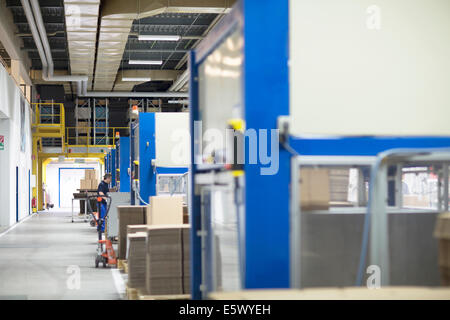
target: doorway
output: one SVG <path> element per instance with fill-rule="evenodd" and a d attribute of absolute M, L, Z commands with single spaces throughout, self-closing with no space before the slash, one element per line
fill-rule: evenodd
<path fill-rule="evenodd" d="M 58 179 L 58 186 L 59 184 L 58 193 L 58 204 L 59 208 L 71 208 L 72 203 L 73 193 L 76 193 L 79 188 L 81 179 L 84 179 L 86 169 L 95 169 L 92 167 L 86 167 L 82 168 L 59 168 Z M 79 201 L 74 201 L 74 208 L 79 207 Z"/>

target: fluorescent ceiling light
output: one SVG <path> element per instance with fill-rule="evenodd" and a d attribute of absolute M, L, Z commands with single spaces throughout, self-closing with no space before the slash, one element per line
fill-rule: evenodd
<path fill-rule="evenodd" d="M 144 82 L 151 81 L 151 78 L 149 77 L 122 77 L 122 81 L 137 82 Z"/>
<path fill-rule="evenodd" d="M 180 36 L 178 35 L 139 35 L 138 38 L 138 40 L 142 40 L 161 41 L 178 41 L 180 40 Z"/>
<path fill-rule="evenodd" d="M 187 105 L 189 104 L 189 100 L 168 100 L 168 103 L 171 104 L 180 104 Z"/>
<path fill-rule="evenodd" d="M 129 60 L 128 64 L 139 65 L 162 65 L 163 61 L 161 60 Z"/>

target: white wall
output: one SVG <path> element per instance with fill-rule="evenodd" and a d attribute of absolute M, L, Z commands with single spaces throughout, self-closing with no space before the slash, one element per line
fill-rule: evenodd
<path fill-rule="evenodd" d="M 155 143 L 156 165 L 160 167 L 187 167 L 190 162 L 190 138 L 189 115 L 188 113 L 176 112 L 161 112 L 159 113 L 155 113 Z"/>
<path fill-rule="evenodd" d="M 65 184 L 64 189 L 67 192 L 71 194 L 75 193 L 80 186 L 79 181 L 82 178 L 84 178 L 84 169 L 91 168 L 97 170 L 98 175 L 97 179 L 100 181 L 101 176 L 100 173 L 100 164 L 97 162 L 79 164 L 71 163 L 51 163 L 47 165 L 46 174 L 46 182 L 47 188 L 51 201 L 54 205 L 55 208 L 59 208 L 59 200 L 60 182 Z M 64 179 L 60 180 L 59 173 L 61 168 L 81 168 L 76 170 L 81 172 L 75 172 L 74 176 L 76 176 L 75 179 L 71 179 L 70 181 Z M 74 207 L 77 208 L 79 207 L 79 201 L 74 201 Z M 67 206 L 64 208 L 68 208 L 71 206 Z"/>
<path fill-rule="evenodd" d="M 290 0 L 290 111 L 293 134 L 370 135 L 450 135 L 448 120 L 450 116 L 450 0 Z"/>
<path fill-rule="evenodd" d="M 32 148 L 30 118 L 30 108 L 25 99 L 25 123 L 24 127 L 25 143 L 25 150 L 21 152 L 21 121 L 20 104 L 21 92 L 10 77 L 2 65 L 0 65 L 0 135 L 5 136 L 5 149 L 0 151 L 0 227 L 7 227 L 15 223 L 16 219 L 16 165 L 19 169 L 19 189 L 18 216 L 19 220 L 27 216 L 30 211 L 30 205 L 29 198 L 31 191 L 29 187 L 28 172 L 31 174 L 31 158 Z"/>

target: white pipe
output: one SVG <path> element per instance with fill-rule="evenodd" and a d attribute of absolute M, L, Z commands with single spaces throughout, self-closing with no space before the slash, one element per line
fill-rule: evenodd
<path fill-rule="evenodd" d="M 31 10 L 29 2 L 26 0 L 21 0 L 21 3 L 25 13 L 31 32 L 41 60 L 43 71 L 42 75 L 44 79 L 45 75 L 48 66 L 47 64 L 47 60 L 42 46 L 42 42 L 41 42 L 39 33 L 34 22 L 34 18 Z"/>
<path fill-rule="evenodd" d="M 35 21 L 34 29 L 36 25 L 40 35 L 40 39 L 43 46 L 47 62 L 47 71 L 43 73 L 43 77 L 45 81 L 59 81 L 63 82 L 76 81 L 88 81 L 88 76 L 72 76 L 74 75 L 66 76 L 53 76 L 54 66 L 50 48 L 44 23 L 43 24 L 42 16 L 39 5 L 38 0 L 30 0 L 31 4 L 34 15 L 34 19 L 35 20 L 31 19 L 31 24 L 29 20 L 28 23 L 32 25 Z M 24 6 L 24 10 L 29 10 L 30 8 L 28 3 L 27 9 Z M 29 1 L 21 0 L 22 4 Z M 27 19 L 30 20 L 28 17 L 29 16 L 27 13 Z"/>
<path fill-rule="evenodd" d="M 190 71 L 186 70 L 180 76 L 172 85 L 169 89 L 169 91 L 177 91 L 181 89 L 189 79 L 189 72 Z"/>
<path fill-rule="evenodd" d="M 164 92 L 94 92 L 87 92 L 87 86 L 88 76 L 77 76 L 73 75 L 67 76 L 53 76 L 53 62 L 45 28 L 42 18 L 38 0 L 31 0 L 33 11 L 30 6 L 30 0 L 21 0 L 21 2 L 37 48 L 39 53 L 43 68 L 42 76 L 45 81 L 64 82 L 77 82 L 78 86 L 77 90 L 78 96 L 85 97 L 135 97 L 144 98 L 148 97 L 155 98 L 177 98 L 175 97 L 184 98 L 188 97 L 188 93 Z"/>

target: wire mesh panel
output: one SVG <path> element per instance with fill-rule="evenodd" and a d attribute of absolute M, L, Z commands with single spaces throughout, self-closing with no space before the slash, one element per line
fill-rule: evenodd
<path fill-rule="evenodd" d="M 372 168 L 366 166 L 334 167 L 330 165 L 300 165 L 295 176 L 298 189 L 296 200 L 297 217 L 294 228 L 293 242 L 295 264 L 293 270 L 297 287 L 317 287 L 365 285 L 370 286 L 380 286 L 380 274 L 387 271 L 390 285 L 439 286 L 438 244 L 433 235 L 438 211 L 438 204 L 426 200 L 426 206 L 411 207 L 398 200 L 411 193 L 411 185 L 417 181 L 408 176 L 411 171 L 402 166 L 398 175 L 395 165 L 389 167 L 384 178 L 378 182 L 385 185 L 386 193 L 380 205 L 386 207 L 387 221 L 387 231 L 384 235 L 388 242 L 388 255 L 389 267 L 385 271 L 371 260 L 372 241 L 370 224 L 374 222 L 375 215 L 380 214 L 377 210 L 372 210 L 371 202 L 378 200 L 370 198 Z M 429 172 L 425 174 L 418 173 L 420 191 L 437 200 L 438 172 Z M 394 182 L 393 187 L 388 189 L 391 178 Z M 404 180 L 413 181 L 408 185 Z"/>
<path fill-rule="evenodd" d="M 235 204 L 234 191 L 228 186 L 211 186 L 203 189 L 202 194 L 202 229 L 205 230 L 203 258 L 204 282 L 207 291 L 235 291 L 241 289 L 241 275 L 239 235 L 238 229 L 239 227 L 237 211 Z"/>
<path fill-rule="evenodd" d="M 299 278 L 301 287 L 310 287 L 345 286 L 354 285 L 357 277 L 358 265 L 360 256 L 364 214 L 367 201 L 367 182 L 369 177 L 367 168 L 363 167 L 325 166 L 301 166 L 299 170 L 296 183 L 298 188 L 297 201 L 300 216 L 299 227 L 300 237 L 297 244 L 300 263 L 296 271 Z"/>

